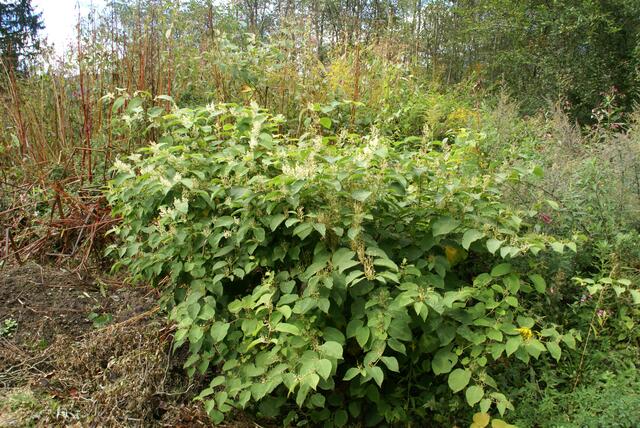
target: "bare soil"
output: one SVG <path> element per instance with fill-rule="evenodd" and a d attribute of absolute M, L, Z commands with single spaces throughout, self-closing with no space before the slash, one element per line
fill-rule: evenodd
<path fill-rule="evenodd" d="M 182 369 L 184 354 L 172 352 L 171 345 L 173 329 L 158 312 L 156 291 L 140 287 L 132 287 L 112 278 L 84 278 L 75 273 L 56 268 L 29 263 L 0 271 L 0 427 L 47 426 L 100 427 L 154 427 L 158 426 L 185 427 L 210 426 L 210 421 L 193 398 L 206 379 L 188 380 Z M 90 320 L 91 314 L 102 317 L 97 323 Z M 232 426 L 247 426 L 246 422 L 237 422 Z"/>

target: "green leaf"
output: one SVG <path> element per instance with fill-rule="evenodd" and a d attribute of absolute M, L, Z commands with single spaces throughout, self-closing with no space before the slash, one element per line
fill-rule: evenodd
<path fill-rule="evenodd" d="M 356 334 L 355 332 L 356 339 L 361 348 L 365 349 L 364 348 L 369 338 L 370 332 L 370 331 L 369 327 L 365 326 L 361 326 L 356 329 Z"/>
<path fill-rule="evenodd" d="M 396 263 L 389 259 L 381 258 L 379 258 L 374 260 L 374 265 L 379 266 L 385 267 L 395 272 L 399 272 L 399 268 Z"/>
<path fill-rule="evenodd" d="M 508 296 L 506 297 L 505 298 L 505 302 L 509 305 L 513 307 L 518 307 L 519 305 L 517 298 L 514 296 Z"/>
<path fill-rule="evenodd" d="M 356 200 L 360 202 L 363 202 L 369 198 L 369 197 L 372 193 L 371 191 L 363 190 L 356 190 L 351 193 L 351 197 Z"/>
<path fill-rule="evenodd" d="M 631 294 L 633 304 L 636 305 L 640 304 L 640 291 L 636 290 L 629 290 L 630 296 Z"/>
<path fill-rule="evenodd" d="M 352 367 L 347 370 L 343 379 L 343 380 L 347 381 L 351 380 L 357 376 L 361 374 L 360 369 L 353 367 Z"/>
<path fill-rule="evenodd" d="M 332 120 L 328 117 L 321 117 L 319 120 L 320 125 L 326 129 L 330 129 L 332 125 Z"/>
<path fill-rule="evenodd" d="M 292 324 L 286 323 L 280 323 L 275 326 L 275 330 L 281 332 L 292 334 L 297 336 L 301 334 L 300 329 L 296 326 Z"/>
<path fill-rule="evenodd" d="M 511 264 L 507 263 L 503 263 L 494 267 L 491 272 L 491 276 L 494 277 L 499 277 L 507 274 L 511 272 L 512 267 Z"/>
<path fill-rule="evenodd" d="M 384 379 L 384 374 L 382 370 L 379 366 L 372 366 L 374 367 L 369 367 L 367 368 L 367 372 L 374 380 L 378 385 L 380 387 L 381 387 Z"/>
<path fill-rule="evenodd" d="M 496 252 L 500 247 L 504 241 L 497 240 L 497 239 L 492 238 L 488 240 L 487 239 L 486 245 L 488 250 L 491 254 L 495 254 Z"/>
<path fill-rule="evenodd" d="M 455 354 L 445 349 L 440 349 L 434 356 L 432 363 L 432 370 L 436 375 L 449 373 L 458 361 L 458 356 Z"/>
<path fill-rule="evenodd" d="M 432 228 L 432 233 L 434 237 L 447 234 L 453 231 L 461 222 L 450 217 L 440 217 L 433 223 Z"/>
<path fill-rule="evenodd" d="M 456 369 L 450 373 L 448 379 L 448 384 L 451 390 L 455 393 L 460 391 L 465 388 L 468 384 L 470 380 L 471 376 L 471 372 L 467 370 L 463 369 Z"/>
<path fill-rule="evenodd" d="M 541 353 L 546 351 L 545 347 L 539 340 L 535 339 L 530 339 L 525 342 L 525 348 L 528 353 L 536 359 L 540 356 Z"/>
<path fill-rule="evenodd" d="M 270 222 L 269 221 L 269 226 L 272 231 L 275 231 L 278 226 L 284 221 L 286 215 L 282 214 L 277 214 L 273 216 L 272 215 Z"/>
<path fill-rule="evenodd" d="M 558 361 L 560 360 L 561 354 L 561 349 L 558 343 L 556 342 L 546 342 L 546 347 L 552 357 Z"/>
<path fill-rule="evenodd" d="M 317 369 L 317 372 L 320 376 L 321 377 L 326 380 L 330 377 L 332 370 L 332 364 L 330 360 L 324 359 L 322 359 L 318 361 L 316 369 Z"/>
<path fill-rule="evenodd" d="M 464 249 L 468 250 L 471 244 L 477 240 L 483 237 L 484 237 L 484 233 L 481 232 L 475 229 L 468 229 L 464 234 L 462 239 L 461 244 Z"/>
<path fill-rule="evenodd" d="M 343 349 L 339 342 L 332 341 L 328 341 L 318 348 L 318 349 L 326 355 L 332 358 L 341 359 L 342 357 Z"/>
<path fill-rule="evenodd" d="M 346 425 L 348 421 L 348 414 L 346 410 L 340 409 L 335 412 L 334 419 L 334 424 L 339 428 L 340 428 Z"/>
<path fill-rule="evenodd" d="M 206 304 L 204 304 L 201 309 L 198 318 L 205 320 L 211 320 L 215 315 L 215 310 L 213 306 Z"/>
<path fill-rule="evenodd" d="M 347 324 L 346 333 L 346 337 L 348 338 L 355 337 L 357 329 L 358 330 L 362 325 L 363 327 L 363 321 L 358 319 L 353 319 Z"/>
<path fill-rule="evenodd" d="M 382 362 L 386 365 L 389 370 L 395 372 L 399 372 L 399 364 L 396 358 L 394 357 L 390 357 L 384 356 L 380 358 Z"/>
<path fill-rule="evenodd" d="M 473 407 L 476 404 L 483 398 L 484 394 L 484 389 L 480 386 L 474 385 L 469 387 L 468 387 L 465 393 L 466 399 L 468 404 Z"/>
<path fill-rule="evenodd" d="M 283 306 L 278 306 L 277 309 L 280 313 L 282 313 L 285 319 L 287 319 L 291 316 L 292 312 L 292 309 L 287 305 L 281 305 Z"/>
<path fill-rule="evenodd" d="M 340 248 L 333 254 L 332 261 L 333 266 L 338 268 L 339 273 L 343 273 L 345 270 L 358 264 L 359 262 L 352 259 L 356 252 L 346 248 Z"/>
<path fill-rule="evenodd" d="M 569 333 L 562 335 L 562 340 L 570 349 L 575 350 L 576 344 L 575 339 L 573 335 Z"/>
<path fill-rule="evenodd" d="M 313 229 L 313 225 L 310 223 L 304 222 L 300 224 L 294 229 L 293 234 L 297 236 L 302 240 L 303 240 L 311 233 Z"/>
<path fill-rule="evenodd" d="M 114 102 L 112 106 L 112 112 L 115 113 L 123 106 L 126 100 L 124 97 L 118 97 Z"/>
<path fill-rule="evenodd" d="M 544 279 L 541 275 L 537 274 L 532 274 L 528 276 L 537 292 L 542 293 L 544 293 L 546 289 L 546 283 Z"/>
<path fill-rule="evenodd" d="M 519 347 L 522 342 L 522 338 L 520 336 L 516 336 L 508 339 L 505 346 L 505 350 L 508 357 L 509 356 L 515 352 Z"/>
<path fill-rule="evenodd" d="M 491 275 L 487 273 L 482 273 L 475 278 L 473 284 L 476 287 L 483 287 L 490 283 L 493 279 Z"/>
<path fill-rule="evenodd" d="M 325 237 L 326 231 L 326 227 L 324 224 L 320 223 L 315 223 L 314 222 L 313 227 L 322 237 Z"/>

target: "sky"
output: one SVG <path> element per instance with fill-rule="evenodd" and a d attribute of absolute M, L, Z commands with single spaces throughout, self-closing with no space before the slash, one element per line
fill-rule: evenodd
<path fill-rule="evenodd" d="M 69 41 L 74 40 L 78 11 L 77 6 L 79 5 L 83 14 L 86 14 L 92 4 L 97 7 L 104 6 L 106 0 L 32 0 L 32 5 L 36 11 L 42 12 L 45 28 L 41 34 L 48 39 L 49 43 L 54 45 L 57 53 L 60 54 L 64 51 Z"/>

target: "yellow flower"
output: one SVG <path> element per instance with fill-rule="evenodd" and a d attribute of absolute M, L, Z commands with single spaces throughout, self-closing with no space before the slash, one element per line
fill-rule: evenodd
<path fill-rule="evenodd" d="M 520 333 L 520 334 L 525 341 L 530 339 L 533 337 L 533 333 L 531 329 L 527 327 L 523 327 L 515 329 Z"/>

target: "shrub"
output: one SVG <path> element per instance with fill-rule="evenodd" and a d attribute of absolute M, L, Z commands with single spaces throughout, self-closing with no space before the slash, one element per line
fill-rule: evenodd
<path fill-rule="evenodd" d="M 219 423 L 231 409 L 251 407 L 265 416 L 284 416 L 287 424 L 299 418 L 341 427 L 353 419 L 371 426 L 385 421 L 434 420 L 434 413 L 455 393 L 483 412 L 503 412 L 512 406 L 492 376 L 512 356 L 526 363 L 546 352 L 559 360 L 562 346 L 575 346 L 575 333 L 559 331 L 529 308 L 546 293 L 545 279 L 535 271 L 537 253 L 548 250 L 560 252 L 575 246 L 534 233 L 535 212 L 519 212 L 501 202 L 500 186 L 507 181 L 517 182 L 530 172 L 521 169 L 500 174 L 487 172 L 474 135 L 462 130 L 452 145 L 436 143 L 416 148 L 382 138 L 374 128 L 368 136 L 350 136 L 350 140 L 313 136 L 293 141 L 283 137 L 282 121 L 255 106 L 211 105 L 204 108 L 181 109 L 153 120 L 162 138 L 123 162 L 119 160 L 108 191 L 114 214 L 122 217 L 123 222 L 115 230 L 123 242 L 110 250 L 119 257 L 115 268 L 126 266 L 137 279 L 150 281 L 163 289 L 164 302 L 176 324 L 175 346 L 189 345 L 190 356 L 185 365 L 189 374 L 212 373 L 211 384 L 199 396 L 212 418 Z"/>

